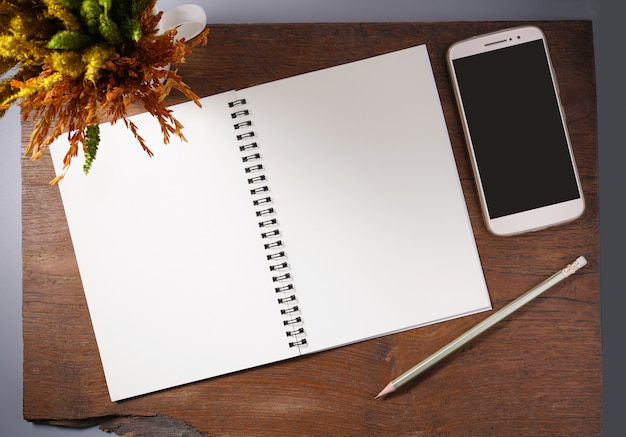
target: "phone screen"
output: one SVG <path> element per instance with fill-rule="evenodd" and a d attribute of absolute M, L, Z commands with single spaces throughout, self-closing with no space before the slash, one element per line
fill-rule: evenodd
<path fill-rule="evenodd" d="M 543 40 L 535 40 L 453 60 L 455 73 L 482 186 L 489 216 L 493 219 L 571 200 L 581 197 L 555 90 Z"/>

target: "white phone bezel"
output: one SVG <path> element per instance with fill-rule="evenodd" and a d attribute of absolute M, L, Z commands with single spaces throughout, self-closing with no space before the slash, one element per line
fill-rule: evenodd
<path fill-rule="evenodd" d="M 554 72 L 548 51 L 545 35 L 537 26 L 522 26 L 482 35 L 454 43 L 447 51 L 447 61 L 453 88 L 461 118 L 464 133 L 479 196 L 483 216 L 486 226 L 491 233 L 500 236 L 508 236 L 538 230 L 572 221 L 580 217 L 584 213 L 585 203 L 582 188 L 576 165 Z M 490 217 L 478 167 L 457 80 L 453 62 L 456 59 L 529 42 L 535 40 L 542 40 L 545 47 L 554 90 L 560 112 L 572 166 L 574 171 L 580 197 L 573 200 L 492 219 Z"/>

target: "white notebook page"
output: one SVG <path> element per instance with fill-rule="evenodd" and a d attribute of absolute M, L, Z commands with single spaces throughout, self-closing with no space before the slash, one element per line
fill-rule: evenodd
<path fill-rule="evenodd" d="M 346 65 L 258 86 L 237 93 L 247 100 L 268 176 L 290 262 L 307 335 L 308 351 L 316 351 L 362 339 L 443 320 L 491 308 L 426 47 L 420 46 Z"/>
<path fill-rule="evenodd" d="M 181 105 L 176 110 L 177 118 L 184 124 L 187 143 L 174 142 L 164 147 L 158 124 L 145 114 L 134 119 L 155 155 L 148 158 L 122 123 L 102 127 L 100 151 L 89 175 L 84 177 L 80 162 L 73 162 L 70 171 L 60 185 L 74 247 L 111 398 L 117 400 L 294 356 L 298 352 L 286 347 L 284 330 L 266 265 L 264 253 L 234 137 L 227 103 L 234 95 L 228 93 L 206 99 L 202 111 L 194 105 Z M 52 149 L 55 162 L 59 162 L 67 147 L 57 143 Z"/>

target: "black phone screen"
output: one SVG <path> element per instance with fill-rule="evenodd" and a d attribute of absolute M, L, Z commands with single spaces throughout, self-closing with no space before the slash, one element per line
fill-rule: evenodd
<path fill-rule="evenodd" d="M 489 215 L 492 219 L 579 198 L 579 190 L 547 58 L 542 39 L 453 60 L 455 73 L 486 201 Z"/>

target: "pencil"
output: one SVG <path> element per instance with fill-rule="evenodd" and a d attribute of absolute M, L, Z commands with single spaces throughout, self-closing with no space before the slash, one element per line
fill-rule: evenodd
<path fill-rule="evenodd" d="M 436 352 L 401 375 L 390 382 L 374 399 L 382 397 L 395 391 L 399 388 L 473 339 L 532 300 L 564 279 L 568 277 L 587 264 L 586 259 L 582 256 L 567 266 L 511 302 Z"/>

